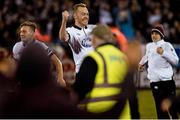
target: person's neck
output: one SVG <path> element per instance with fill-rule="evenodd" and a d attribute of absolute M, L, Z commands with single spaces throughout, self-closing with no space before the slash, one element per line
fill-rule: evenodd
<path fill-rule="evenodd" d="M 85 28 L 87 26 L 83 25 L 79 24 L 80 23 L 75 23 L 75 27 L 76 26 L 80 28 Z"/>
<path fill-rule="evenodd" d="M 96 48 L 106 43 L 106 42 L 103 41 L 103 40 L 99 40 L 95 42 L 97 43 L 94 45 L 94 48 Z"/>
<path fill-rule="evenodd" d="M 33 42 L 35 40 L 33 39 L 31 40 L 29 40 L 25 42 L 23 42 L 23 45 L 26 46 L 28 44 Z"/>
<path fill-rule="evenodd" d="M 156 43 L 162 40 L 163 39 L 159 39 L 159 40 L 152 41 Z"/>

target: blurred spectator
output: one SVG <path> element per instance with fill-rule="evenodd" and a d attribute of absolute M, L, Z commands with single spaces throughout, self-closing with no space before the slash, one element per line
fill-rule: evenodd
<path fill-rule="evenodd" d="M 174 99 L 168 98 L 164 99 L 161 104 L 161 107 L 162 111 L 167 112 L 172 111 L 176 111 L 174 112 L 180 113 L 180 95 L 177 95 Z"/>
<path fill-rule="evenodd" d="M 0 67 L 1 65 L 0 69 L 0 73 L 4 76 L 8 78 L 13 78 L 16 67 L 16 66 L 12 60 L 11 61 L 10 54 L 7 49 L 0 47 Z"/>
<path fill-rule="evenodd" d="M 122 52 L 123 50 L 123 52 L 127 50 L 128 46 L 128 41 L 126 37 L 125 37 L 123 33 L 121 33 L 119 29 L 117 27 L 113 26 L 110 27 L 113 34 L 118 43 L 121 50 Z"/>
<path fill-rule="evenodd" d="M 141 46 L 140 42 L 136 40 L 137 41 L 129 42 L 128 41 L 128 46 L 126 50 L 124 52 L 127 57 L 128 67 L 128 72 L 125 79 L 126 80 L 128 79 L 131 83 L 129 87 L 131 88 L 130 90 L 131 94 L 129 98 L 129 101 L 131 113 L 131 118 L 134 119 L 139 119 L 140 117 L 139 109 L 137 92 L 136 88 L 134 84 L 134 75 L 137 71 L 138 62 L 139 62 L 141 55 Z"/>
<path fill-rule="evenodd" d="M 119 94 L 123 94 L 127 89 L 131 94 L 132 90 L 133 89 L 129 89 L 129 85 L 124 88 L 123 89 L 123 84 L 125 80 L 128 69 L 127 60 L 124 54 L 121 52 L 119 50 L 113 43 L 115 42 L 110 28 L 106 25 L 101 24 L 96 27 L 95 27 L 92 32 L 92 44 L 95 49 L 94 51 L 88 54 L 83 61 L 83 62 L 77 75 L 77 78 L 74 85 L 73 86 L 75 91 L 78 93 L 80 102 L 79 107 L 93 113 L 102 113 L 102 112 L 110 110 L 117 102 L 117 97 Z M 131 118 L 131 117 L 128 99 L 129 95 L 130 94 L 126 94 L 126 99 L 123 99 L 119 101 L 123 104 L 122 108 L 122 114 L 119 114 L 119 118 L 127 119 Z M 92 71 L 89 74 L 88 71 Z M 121 89 L 121 91 L 118 90 Z"/>
<path fill-rule="evenodd" d="M 3 111 L 2 118 L 76 118 L 78 115 L 80 118 L 80 113 L 73 104 L 73 102 L 70 97 L 70 92 L 64 88 L 59 86 L 53 79 L 51 70 L 50 59 L 46 53 L 46 52 L 43 47 L 37 44 L 33 45 L 34 44 L 29 44 L 24 50 L 20 59 L 18 63 L 16 75 L 16 78 L 19 83 L 18 90 L 13 98 L 14 99 L 9 99 L 8 103 L 4 110 Z M 81 110 L 82 114 L 84 113 Z"/>
<path fill-rule="evenodd" d="M 113 10 L 115 11 L 113 11 L 116 16 L 115 17 L 115 23 L 116 25 L 127 38 L 130 41 L 134 39 L 135 37 L 135 32 L 133 24 L 133 21 L 130 9 L 128 9 L 128 0 L 119 0 L 118 5 L 118 7 Z"/>
<path fill-rule="evenodd" d="M 110 5 L 105 1 L 107 0 L 102 0 L 102 1 L 99 8 L 99 23 L 104 24 L 111 24 L 113 21 L 112 16 L 110 10 Z"/>
<path fill-rule="evenodd" d="M 44 34 L 48 34 L 52 37 L 50 41 L 57 44 L 58 40 L 59 25 L 61 21 L 61 16 L 59 16 L 63 10 L 67 9 L 69 12 L 72 11 L 72 6 L 76 3 L 82 2 L 83 1 L 63 0 L 42 0 L 34 1 L 36 0 L 31 1 L 23 0 L 7 0 L 0 2 L 0 33 L 1 31 L 0 38 L 1 38 L 0 45 L 7 48 L 11 50 L 13 46 L 18 40 L 15 32 L 18 25 L 26 19 L 33 20 L 37 22 L 40 26 L 40 30 Z M 105 14 L 99 14 L 100 10 L 104 4 L 109 10 L 114 21 L 116 21 L 116 17 L 119 8 L 117 6 L 119 2 L 119 6 L 126 6 L 126 10 L 128 11 L 128 17 L 131 13 L 131 23 L 133 23 L 133 26 L 131 25 L 134 30 L 134 34 L 136 34 L 136 31 L 140 31 L 141 35 L 150 43 L 150 38 L 146 34 L 152 26 L 148 22 L 150 19 L 154 21 L 154 18 L 164 25 L 166 24 L 168 28 L 167 33 L 169 33 L 168 37 L 170 37 L 171 43 L 179 44 L 180 34 L 179 29 L 180 19 L 179 14 L 180 8 L 176 5 L 180 4 L 180 0 L 161 0 L 157 1 L 151 0 L 134 0 L 130 1 L 126 0 L 87 0 L 83 0 L 84 3 L 87 3 L 87 6 L 90 12 L 90 20 L 89 22 L 94 24 L 100 22 L 100 15 L 103 19 Z M 121 30 L 122 25 L 119 29 Z M 158 13 L 161 12 L 161 14 Z"/>
<path fill-rule="evenodd" d="M 16 70 L 16 66 L 12 60 L 10 59 L 10 55 L 6 49 L 0 47 L 0 116 L 2 115 L 2 111 L 3 111 L 5 107 L 3 107 L 7 104 L 7 100 L 13 96 L 16 88 L 16 81 L 14 79 L 14 75 Z"/>
<path fill-rule="evenodd" d="M 35 39 L 41 41 L 46 42 L 50 42 L 51 40 L 51 36 L 47 34 L 44 35 L 44 33 L 43 35 L 38 27 L 35 32 Z"/>

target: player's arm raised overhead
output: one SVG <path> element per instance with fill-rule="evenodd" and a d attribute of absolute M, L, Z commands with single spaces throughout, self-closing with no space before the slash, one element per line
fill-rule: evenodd
<path fill-rule="evenodd" d="M 69 12 L 65 10 L 65 11 L 62 12 L 62 21 L 61 26 L 59 32 L 59 36 L 60 40 L 67 41 L 69 38 L 69 36 L 66 30 L 66 25 L 68 20 L 69 14 Z"/>

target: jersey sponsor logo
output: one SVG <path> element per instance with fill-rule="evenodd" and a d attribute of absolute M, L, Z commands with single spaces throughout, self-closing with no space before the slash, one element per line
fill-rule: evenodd
<path fill-rule="evenodd" d="M 81 42 L 82 46 L 87 48 L 92 46 L 91 41 L 92 40 L 88 37 L 84 38 Z"/>
<path fill-rule="evenodd" d="M 70 44 L 73 50 L 76 54 L 79 54 L 81 52 L 82 46 L 86 48 L 88 48 L 92 46 L 91 39 L 88 37 L 85 38 L 81 40 L 74 37 L 73 38 L 71 43 L 70 41 Z"/>

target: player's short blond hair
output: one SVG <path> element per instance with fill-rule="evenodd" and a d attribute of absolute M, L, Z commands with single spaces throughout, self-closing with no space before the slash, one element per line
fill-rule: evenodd
<path fill-rule="evenodd" d="M 86 7 L 86 4 L 82 3 L 78 3 L 80 4 L 75 4 L 73 7 L 73 12 L 75 13 L 79 7 Z"/>

